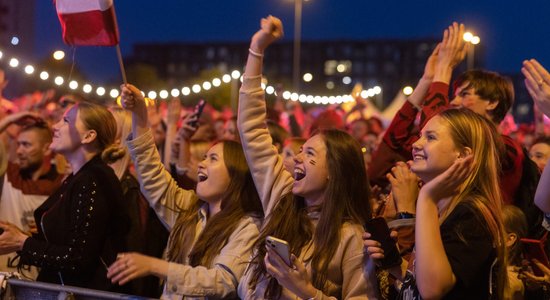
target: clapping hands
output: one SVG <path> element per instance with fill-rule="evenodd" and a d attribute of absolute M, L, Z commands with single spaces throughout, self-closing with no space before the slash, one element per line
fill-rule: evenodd
<path fill-rule="evenodd" d="M 540 110 L 547 116 L 550 116 L 550 75 L 548 71 L 535 59 L 527 60 L 523 61 L 523 66 L 521 70 L 525 77 L 524 81 L 527 89 L 530 95 L 537 105 Z"/>

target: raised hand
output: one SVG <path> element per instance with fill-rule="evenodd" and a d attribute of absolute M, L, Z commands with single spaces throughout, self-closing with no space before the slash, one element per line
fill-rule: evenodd
<path fill-rule="evenodd" d="M 396 164 L 386 176 L 392 187 L 392 194 L 397 212 L 407 212 L 414 213 L 418 196 L 419 189 L 418 185 L 420 180 L 417 175 L 412 172 L 407 164 L 403 162 L 397 162 Z"/>
<path fill-rule="evenodd" d="M 262 54 L 265 49 L 272 43 L 277 40 L 283 37 L 283 27 L 282 23 L 279 19 L 271 15 L 261 19 L 261 28 L 253 35 L 250 46 L 251 50 L 257 53 Z"/>
<path fill-rule="evenodd" d="M 550 117 L 550 75 L 548 71 L 535 59 L 527 60 L 523 61 L 523 66 L 521 70 L 525 77 L 524 81 L 527 89 L 530 95 L 533 99 L 538 107 L 545 115 Z"/>
<path fill-rule="evenodd" d="M 178 131 L 178 137 L 184 140 L 190 140 L 193 135 L 194 135 L 198 128 L 198 124 L 197 126 L 193 126 L 194 122 L 197 122 L 198 118 L 197 116 L 198 112 L 185 112 L 183 116 L 182 117 L 182 123 L 180 128 Z"/>
<path fill-rule="evenodd" d="M 454 195 L 458 192 L 460 187 L 464 182 L 472 170 L 473 155 L 469 155 L 464 158 L 459 158 L 445 171 L 424 185 L 420 191 L 418 201 L 427 197 L 436 203 L 440 200 Z"/>
<path fill-rule="evenodd" d="M 176 97 L 175 97 L 170 100 L 168 104 L 167 115 L 167 121 L 168 125 L 175 125 L 177 122 L 180 116 L 180 112 L 182 107 L 181 104 L 180 99 Z"/>
<path fill-rule="evenodd" d="M 34 122 L 43 119 L 38 114 L 33 112 L 27 111 L 23 111 L 15 113 L 7 114 L 4 118 L 0 118 L 0 132 L 2 131 L 9 126 L 9 125 L 14 124 L 21 126 L 23 126 L 30 122 L 28 121 Z"/>
<path fill-rule="evenodd" d="M 433 80 L 435 74 L 435 70 L 436 64 L 438 60 L 439 50 L 441 46 L 441 43 L 438 43 L 438 44 L 429 57 L 426 63 L 422 79 L 431 80 L 429 81 Z"/>
<path fill-rule="evenodd" d="M 138 122 L 142 126 L 147 126 L 148 114 L 145 99 L 138 88 L 130 84 L 122 84 L 121 87 L 121 103 L 123 107 L 133 113 L 133 120 Z"/>
<path fill-rule="evenodd" d="M 444 32 L 442 41 L 439 46 L 439 50 L 436 63 L 434 77 L 434 81 L 437 81 L 446 83 L 450 83 L 452 72 L 457 65 L 464 60 L 469 45 L 463 40 L 464 30 L 464 25 L 455 22 L 450 26 Z"/>

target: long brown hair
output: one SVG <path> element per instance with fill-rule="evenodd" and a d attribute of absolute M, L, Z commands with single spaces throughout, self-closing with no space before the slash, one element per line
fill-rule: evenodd
<path fill-rule="evenodd" d="M 362 224 L 371 217 L 371 208 L 369 202 L 370 190 L 364 165 L 363 155 L 359 143 L 347 133 L 336 129 L 325 129 L 317 133 L 322 136 L 327 149 L 326 155 L 329 178 L 320 212 L 318 224 L 314 227 L 307 214 L 307 209 L 304 198 L 290 194 L 284 195 L 273 211 L 263 229 L 255 246 L 256 256 L 252 259 L 255 266 L 251 282 L 251 288 L 255 288 L 261 277 L 267 275 L 263 259 L 265 255 L 265 238 L 269 235 L 284 239 L 289 243 L 291 252 L 299 257 L 306 246 L 314 246 L 311 257 L 307 257 L 306 261 L 311 261 L 313 282 L 315 287 L 326 292 L 329 263 L 336 252 L 341 238 L 341 229 L 344 223 Z M 280 296 L 282 289 L 274 278 L 270 278 L 264 298 L 269 299 L 275 299 Z"/>
<path fill-rule="evenodd" d="M 472 149 L 473 158 L 473 168 L 471 173 L 461 186 L 458 193 L 440 213 L 442 222 L 460 202 L 465 202 L 479 211 L 493 239 L 492 241 L 497 253 L 497 295 L 500 300 L 507 285 L 507 259 L 505 242 L 506 238 L 501 212 L 502 200 L 498 176 L 500 168 L 499 161 L 499 151 L 502 147 L 502 142 L 493 122 L 467 109 L 448 109 L 438 114 L 448 126 L 450 134 L 453 141 L 458 148 L 468 147 Z"/>
<path fill-rule="evenodd" d="M 224 162 L 231 179 L 221 203 L 221 211 L 208 220 L 205 227 L 190 251 L 188 257 L 190 266 L 200 266 L 210 267 L 215 256 L 217 256 L 225 245 L 242 218 L 248 215 L 255 217 L 263 217 L 263 212 L 260 200 L 252 179 L 241 145 L 234 141 L 222 141 Z M 185 255 L 188 251 L 183 250 L 192 245 L 195 238 L 195 230 L 198 219 L 197 214 L 198 209 L 205 203 L 198 198 L 196 203 L 189 209 L 181 210 L 174 226 L 171 231 L 167 254 L 168 260 L 173 262 L 184 263 L 186 259 Z"/>

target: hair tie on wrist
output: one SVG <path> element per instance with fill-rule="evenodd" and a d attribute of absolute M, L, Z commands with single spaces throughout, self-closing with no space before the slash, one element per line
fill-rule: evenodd
<path fill-rule="evenodd" d="M 263 58 L 264 55 L 260 53 L 256 52 L 250 48 L 249 47 L 249 52 L 250 54 L 259 58 Z"/>

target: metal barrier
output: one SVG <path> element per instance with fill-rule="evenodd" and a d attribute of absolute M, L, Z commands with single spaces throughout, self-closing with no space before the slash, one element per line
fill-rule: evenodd
<path fill-rule="evenodd" d="M 40 282 L 15 279 L 7 279 L 7 286 L 3 300 L 73 300 L 112 299 L 130 299 L 138 300 L 152 299 L 143 297 L 95 290 L 85 288 L 69 286 L 64 286 L 55 284 Z"/>

